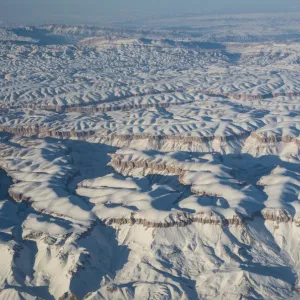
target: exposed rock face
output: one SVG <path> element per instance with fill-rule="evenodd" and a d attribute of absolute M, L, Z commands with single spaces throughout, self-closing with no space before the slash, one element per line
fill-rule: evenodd
<path fill-rule="evenodd" d="M 231 218 L 227 219 L 222 218 L 216 214 L 212 210 L 211 212 L 194 214 L 195 215 L 181 214 L 172 216 L 175 220 L 166 221 L 162 222 L 157 222 L 147 221 L 146 219 L 136 218 L 134 215 L 130 218 L 108 219 L 104 220 L 105 224 L 110 225 L 141 225 L 148 228 L 159 228 L 180 227 L 185 227 L 190 225 L 193 223 L 208 224 L 212 225 L 225 226 L 233 225 L 234 226 L 243 226 L 245 221 L 250 218 L 243 219 L 237 215 L 235 215 Z"/>
<path fill-rule="evenodd" d="M 30 200 L 30 198 L 23 195 L 23 194 L 15 192 L 10 189 L 9 191 L 9 195 L 17 202 L 28 201 Z"/>
<path fill-rule="evenodd" d="M 128 218 L 123 217 L 121 218 L 115 218 L 103 220 L 105 224 L 110 225 L 141 225 L 148 228 L 158 228 L 181 227 L 185 227 L 190 225 L 193 223 L 208 224 L 212 225 L 225 226 L 233 225 L 234 226 L 245 226 L 248 221 L 254 221 L 262 217 L 263 220 L 275 222 L 277 224 L 283 223 L 294 222 L 298 227 L 299 220 L 292 217 L 288 212 L 284 210 L 272 209 L 267 210 L 262 212 L 255 212 L 250 216 L 244 217 L 237 215 L 227 219 L 221 218 L 212 211 L 208 213 L 200 213 L 193 215 L 185 215 L 184 217 L 180 216 L 178 220 L 159 222 L 148 221 L 147 219 L 143 219 L 134 217 Z M 178 219 L 178 216 L 172 216 Z"/>
<path fill-rule="evenodd" d="M 131 160 L 127 161 L 125 157 L 121 153 L 121 155 L 117 154 L 113 154 L 110 164 L 114 169 L 120 173 L 128 175 L 135 169 L 139 169 L 139 172 L 144 176 L 150 174 L 155 174 L 160 173 L 158 174 L 175 175 L 181 175 L 185 170 L 182 166 L 173 164 L 163 163 L 157 163 L 154 159 L 144 160 L 143 161 L 137 160 Z"/>
<path fill-rule="evenodd" d="M 243 222 L 239 222 L 237 217 L 235 217 L 230 220 L 223 220 L 212 212 L 208 213 L 200 213 L 196 215 L 192 215 L 182 214 L 173 216 L 176 220 L 161 222 L 155 222 L 147 221 L 146 219 L 136 218 L 133 214 L 131 218 L 108 219 L 103 222 L 108 225 L 136 225 L 134 224 L 145 226 L 143 227 L 156 228 L 181 227 L 187 226 L 195 222 L 203 224 L 219 225 L 219 226 L 227 224 L 236 225 L 241 225 Z"/>
<path fill-rule="evenodd" d="M 252 132 L 251 135 L 252 138 L 256 139 L 259 143 L 272 144 L 277 145 L 275 144 L 284 143 L 295 143 L 299 148 L 300 146 L 300 139 L 290 136 L 275 136 L 277 135 L 266 136 L 262 134 L 258 134 L 254 132 Z"/>
<path fill-rule="evenodd" d="M 264 209 L 262 212 L 262 214 L 265 219 L 266 220 L 273 221 L 279 223 L 286 223 L 292 221 L 293 221 L 293 217 L 284 209 Z"/>
<path fill-rule="evenodd" d="M 194 103 L 194 100 L 189 100 L 177 102 L 156 103 L 140 104 L 133 104 L 127 103 L 121 104 L 125 101 L 120 100 L 130 99 L 134 97 L 140 97 L 152 95 L 164 95 L 173 94 L 177 92 L 183 92 L 179 89 L 177 90 L 151 91 L 146 93 L 130 93 L 126 95 L 107 99 L 102 99 L 99 101 L 93 102 L 93 104 L 87 103 L 74 104 L 64 105 L 40 105 L 28 104 L 20 106 L 15 105 L 11 106 L 10 105 L 6 108 L 16 109 L 25 108 L 29 109 L 38 110 L 43 110 L 52 111 L 60 113 L 67 112 L 90 113 L 94 113 L 99 112 L 104 113 L 112 111 L 126 111 L 136 109 L 143 109 L 155 107 L 160 107 L 165 108 L 174 106 L 187 104 Z M 116 102 L 111 105 L 108 104 L 112 102 Z M 5 109 L 5 106 L 2 107 Z"/>
<path fill-rule="evenodd" d="M 204 94 L 215 95 L 219 95 L 228 98 L 239 100 L 251 100 L 249 101 L 267 99 L 279 97 L 299 97 L 300 93 L 298 92 L 290 92 L 292 93 L 286 92 L 279 93 L 261 94 L 249 94 L 229 93 L 225 93 L 218 91 L 208 90 L 204 90 L 200 92 Z"/>
<path fill-rule="evenodd" d="M 246 132 L 237 135 L 225 136 L 205 136 L 201 137 L 185 136 L 168 136 L 164 135 L 160 136 L 152 136 L 148 134 L 140 135 L 121 135 L 105 133 L 107 134 L 99 133 L 95 130 L 79 131 L 57 131 L 37 126 L 36 126 L 28 126 L 13 128 L 0 126 L 0 130 L 3 132 L 7 132 L 19 136 L 27 136 L 50 137 L 61 139 L 72 139 L 91 140 L 111 145 L 115 145 L 125 147 L 134 148 L 136 142 L 143 142 L 144 148 L 162 150 L 167 144 L 169 148 L 196 149 L 200 146 L 204 146 L 208 149 L 212 149 L 214 148 L 213 144 L 217 142 L 223 144 L 223 149 L 229 146 L 229 143 L 234 142 L 238 144 L 245 145 L 245 150 L 250 142 L 247 137 L 251 137 L 251 144 L 254 139 L 256 148 L 268 146 L 274 145 L 294 143 L 298 148 L 300 145 L 300 139 L 289 136 L 278 136 L 274 135 L 270 136 L 265 136 L 261 134 Z M 224 150 L 228 152 L 232 150 Z"/>
<path fill-rule="evenodd" d="M 62 296 L 57 300 L 79 300 L 79 298 L 73 294 L 71 293 L 66 292 L 63 296 Z"/>

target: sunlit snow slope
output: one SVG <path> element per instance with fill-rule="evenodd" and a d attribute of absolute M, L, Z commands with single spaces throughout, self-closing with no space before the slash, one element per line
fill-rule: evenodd
<path fill-rule="evenodd" d="M 300 167 L 300 45 L 294 27 L 299 16 L 290 14 L 279 36 L 241 25 L 239 39 L 233 39 L 229 32 L 213 25 L 219 22 L 243 24 L 239 18 L 201 19 L 202 24 L 211 24 L 212 36 L 192 26 L 193 18 L 186 19 L 190 27 L 181 30 L 176 27 L 151 30 L 117 29 L 83 26 L 4 27 L 0 29 L 0 299 L 73 299 L 138 299 L 300 299 Z M 263 20 L 256 16 L 248 17 L 248 25 L 263 22 L 276 30 L 276 15 Z"/>

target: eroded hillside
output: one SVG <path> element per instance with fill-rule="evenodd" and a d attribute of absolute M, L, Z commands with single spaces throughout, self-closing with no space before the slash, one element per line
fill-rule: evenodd
<path fill-rule="evenodd" d="M 0 299 L 279 299 L 298 299 L 300 267 L 300 160 L 300 86 L 299 75 L 300 47 L 295 37 L 287 34 L 285 38 L 260 33 L 254 38 L 240 28 L 240 40 L 231 40 L 228 33 L 216 32 L 215 36 L 191 34 L 191 27 L 186 31 L 117 29 L 86 26 L 2 27 L 0 34 Z M 296 15 L 287 24 L 294 27 Z"/>

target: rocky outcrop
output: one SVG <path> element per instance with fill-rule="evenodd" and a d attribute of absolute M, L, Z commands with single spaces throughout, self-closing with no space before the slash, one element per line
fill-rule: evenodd
<path fill-rule="evenodd" d="M 138 104 L 126 104 L 122 105 L 104 106 L 91 106 L 85 107 L 79 106 L 81 105 L 75 106 L 61 107 L 56 109 L 57 111 L 62 112 L 72 112 L 89 113 L 93 113 L 98 112 L 103 113 L 113 111 L 129 111 L 135 109 L 143 109 L 156 107 L 160 107 L 164 108 L 181 105 L 189 104 L 195 102 L 193 101 L 180 101 L 182 102 L 172 103 L 160 103 Z"/>
<path fill-rule="evenodd" d="M 192 185 L 190 189 L 192 193 L 199 196 L 212 197 L 218 198 L 222 198 L 222 195 L 215 193 L 207 193 L 209 192 L 199 190 L 199 188 L 198 187 L 194 187 Z M 178 180 L 183 184 L 185 183 L 182 180 Z"/>
<path fill-rule="evenodd" d="M 286 223 L 294 220 L 293 219 L 293 218 L 289 212 L 284 209 L 270 208 L 265 208 L 261 213 L 265 220 L 269 221 L 273 221 L 279 223 Z"/>
<path fill-rule="evenodd" d="M 265 136 L 264 134 L 260 134 L 255 132 L 252 132 L 251 135 L 252 138 L 256 140 L 260 143 L 270 144 L 287 143 L 294 143 L 298 146 L 300 147 L 300 139 L 295 137 L 289 136 L 283 136 L 273 135 Z"/>
<path fill-rule="evenodd" d="M 210 147 L 212 142 L 217 141 L 221 143 L 226 144 L 232 141 L 245 141 L 250 136 L 260 144 L 273 143 L 271 144 L 284 143 L 296 143 L 297 146 L 300 146 L 300 140 L 297 138 L 289 136 L 281 136 L 275 135 L 266 137 L 262 134 L 247 131 L 239 134 L 235 134 L 224 136 L 186 136 L 164 135 L 153 135 L 147 134 L 129 135 L 123 135 L 100 132 L 93 130 L 78 131 L 72 130 L 52 130 L 46 127 L 41 127 L 37 125 L 26 125 L 24 126 L 13 127 L 5 126 L 0 126 L 0 132 L 5 132 L 19 136 L 37 136 L 42 138 L 47 137 L 51 137 L 61 139 L 79 139 L 86 140 L 92 138 L 98 142 L 113 145 L 117 145 L 122 144 L 122 146 L 130 147 L 132 142 L 145 140 L 149 147 L 159 150 L 163 148 L 165 144 L 170 142 L 179 143 L 178 147 L 190 147 L 200 145 L 206 145 Z"/>
<path fill-rule="evenodd" d="M 260 212 L 256 212 L 251 215 L 247 216 L 241 216 L 237 214 L 233 215 L 231 218 L 226 218 L 218 215 L 212 211 L 208 212 L 191 214 L 183 213 L 179 213 L 174 216 L 171 216 L 173 220 L 167 220 L 159 222 L 152 221 L 142 218 L 136 217 L 134 214 L 129 218 L 124 217 L 120 218 L 109 218 L 103 220 L 104 224 L 109 226 L 114 225 L 120 226 L 125 225 L 140 225 L 149 228 L 160 228 L 181 227 L 185 227 L 190 225 L 194 223 L 214 225 L 215 226 L 243 226 L 250 221 L 254 221 L 258 218 L 262 218 L 266 221 L 276 222 L 277 224 L 290 222 L 294 221 L 291 215 L 287 211 L 283 210 L 274 209 L 274 210 L 271 209 L 266 211 Z M 295 224 L 298 224 L 295 219 Z"/>
<path fill-rule="evenodd" d="M 1 109 L 23 109 L 25 108 L 35 110 L 41 110 L 54 111 L 59 113 L 68 112 L 93 113 L 99 112 L 102 113 L 113 111 L 128 111 L 134 109 L 138 109 L 156 107 L 156 106 L 165 108 L 173 106 L 188 104 L 195 102 L 195 100 L 189 100 L 177 102 L 155 103 L 148 103 L 144 104 L 136 103 L 125 103 L 118 104 L 119 101 L 127 100 L 131 98 L 144 97 L 146 96 L 167 95 L 178 93 L 185 93 L 185 90 L 181 88 L 169 89 L 161 91 L 159 90 L 153 90 L 145 92 L 129 92 L 125 95 L 109 97 L 109 98 L 91 102 L 84 102 L 75 104 L 57 105 L 44 104 L 40 105 L 33 103 L 22 103 L 21 105 L 15 104 L 8 104 L 4 103 L 1 105 Z M 299 97 L 300 93 L 295 92 L 287 93 L 283 93 L 255 94 L 229 93 L 220 92 L 219 90 L 200 90 L 197 89 L 186 92 L 194 95 L 199 94 L 207 95 L 212 97 L 219 96 L 230 99 L 239 100 L 260 100 L 281 97 Z"/>
<path fill-rule="evenodd" d="M 24 236 L 23 237 L 24 240 L 37 240 L 41 238 L 44 234 L 45 233 L 37 231 L 33 231 L 28 234 Z"/>
<path fill-rule="evenodd" d="M 183 227 L 193 224 L 191 223 L 196 223 L 216 225 L 222 226 L 231 225 L 237 225 L 235 226 L 243 225 L 244 221 L 237 215 L 234 215 L 232 218 L 226 219 L 219 216 L 213 212 L 209 212 L 205 213 L 189 214 L 183 213 L 179 213 L 170 217 L 173 219 L 160 222 L 150 221 L 149 220 L 137 217 L 133 213 L 130 218 L 122 217 L 124 218 L 110 218 L 103 220 L 106 225 L 139 225 L 150 228 L 160 228 L 179 227 Z"/>
<path fill-rule="evenodd" d="M 79 298 L 77 296 L 70 292 L 66 292 L 65 294 L 61 296 L 58 300 L 79 300 Z"/>
<path fill-rule="evenodd" d="M 26 125 L 28 126 L 14 127 L 1 126 L 0 131 L 5 132 L 7 132 L 17 136 L 30 136 L 47 137 L 51 137 L 63 139 L 69 139 L 73 138 L 76 139 L 87 138 L 95 135 L 95 132 L 91 130 L 92 131 L 59 131 L 53 130 L 43 127 L 41 127 L 37 125 Z"/>
<path fill-rule="evenodd" d="M 141 161 L 137 161 L 133 160 L 127 161 L 121 155 L 113 154 L 110 164 L 116 171 L 122 174 L 128 174 L 135 169 L 139 169 L 142 175 L 153 174 L 157 174 L 180 175 L 186 171 L 180 166 L 173 164 L 162 163 L 158 163 L 155 161 L 148 160 Z"/>
<path fill-rule="evenodd" d="M 170 149 L 176 150 L 204 152 L 214 151 L 213 142 L 216 141 L 222 144 L 222 147 L 226 147 L 230 141 L 238 141 L 243 142 L 250 134 L 250 132 L 243 132 L 245 133 L 222 136 L 194 136 L 156 135 L 145 134 L 131 135 L 124 135 L 112 134 L 97 136 L 95 136 L 95 140 L 99 142 L 121 147 L 136 148 L 135 141 L 145 141 L 141 147 L 143 149 L 148 149 L 163 150 L 166 146 L 168 151 L 172 150 Z M 204 151 L 203 146 L 205 149 Z"/>
<path fill-rule="evenodd" d="M 98 101 L 78 103 L 77 104 L 57 105 L 50 105 L 44 104 L 40 105 L 32 103 L 30 104 L 24 104 L 18 105 L 2 104 L 3 109 L 23 109 L 25 108 L 35 110 L 42 110 L 55 111 L 59 113 L 68 112 L 77 112 L 86 113 L 101 112 L 118 111 L 120 110 L 125 111 L 134 109 L 149 108 L 157 106 L 160 107 L 167 107 L 180 105 L 193 103 L 195 100 L 189 100 L 177 102 L 156 103 L 138 104 L 131 103 L 121 104 L 117 102 L 129 99 L 134 97 L 138 97 L 162 95 L 168 95 L 176 93 L 181 93 L 184 91 L 181 89 L 169 89 L 164 91 L 156 90 L 158 91 L 152 90 L 148 92 L 129 92 L 125 95 L 123 95 L 111 97 L 106 99 L 102 99 Z"/>
<path fill-rule="evenodd" d="M 258 100 L 269 99 L 279 97 L 299 97 L 300 93 L 298 92 L 283 92 L 277 93 L 279 92 L 274 92 L 266 94 L 254 94 L 234 93 L 227 93 L 221 92 L 218 90 L 196 90 L 197 93 L 200 93 L 210 95 L 216 95 L 221 96 L 232 99 L 239 100 Z"/>
<path fill-rule="evenodd" d="M 25 196 L 21 193 L 19 193 L 15 191 L 11 188 L 10 188 L 8 192 L 9 192 L 10 197 L 16 201 L 17 202 L 25 202 L 30 201 L 30 197 L 27 197 Z"/>

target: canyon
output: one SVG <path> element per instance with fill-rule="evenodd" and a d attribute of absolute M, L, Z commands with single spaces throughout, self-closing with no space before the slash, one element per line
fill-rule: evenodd
<path fill-rule="evenodd" d="M 175 18 L 170 20 L 147 21 L 142 29 L 137 28 L 138 21 L 111 28 L 87 25 L 4 26 L 0 27 L 0 299 L 52 299 L 88 300 L 117 299 L 300 299 L 300 254 L 300 76 L 299 14 L 257 15 L 240 16 Z M 187 25 L 176 28 L 179 21 Z"/>

